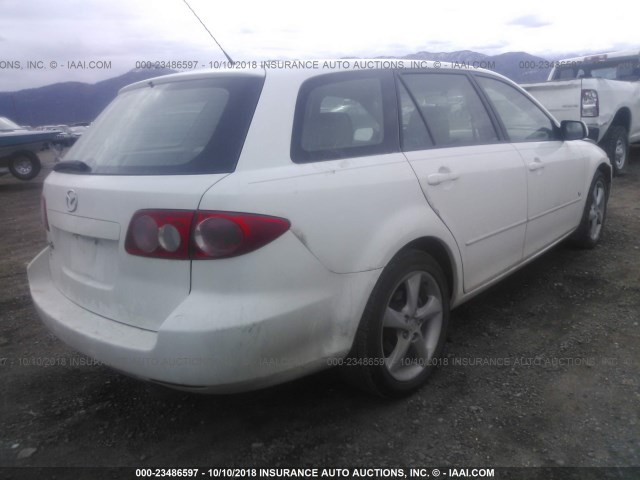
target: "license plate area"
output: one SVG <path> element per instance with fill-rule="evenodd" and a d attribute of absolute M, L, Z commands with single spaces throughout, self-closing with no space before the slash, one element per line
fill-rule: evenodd
<path fill-rule="evenodd" d="M 117 248 L 118 242 L 113 240 L 95 238 L 73 233 L 57 230 L 54 242 L 54 251 L 58 258 L 63 273 L 73 281 L 89 284 L 98 288 L 107 288 L 112 287 L 117 267 Z"/>

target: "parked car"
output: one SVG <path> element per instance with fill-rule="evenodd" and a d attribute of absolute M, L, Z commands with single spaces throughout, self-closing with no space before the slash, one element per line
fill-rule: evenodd
<path fill-rule="evenodd" d="M 587 127 L 580 121 L 557 122 L 537 101 L 510 80 L 489 71 L 456 69 L 444 64 L 439 69 L 343 69 L 200 72 L 166 76 L 126 86 L 48 176 L 43 189 L 43 217 L 49 245 L 27 266 L 31 293 L 42 320 L 59 338 L 78 350 L 132 376 L 176 388 L 204 392 L 236 392 L 268 386 L 339 364 L 348 378 L 376 394 L 403 395 L 420 387 L 438 362 L 445 340 L 451 310 L 564 240 L 592 249 L 601 238 L 611 182 L 611 165 L 602 149 L 585 140 Z"/>
<path fill-rule="evenodd" d="M 640 143 L 640 52 L 636 50 L 585 56 L 559 61 L 550 73 L 547 82 L 521 85 L 535 97 L 559 120 L 584 120 L 589 128 L 589 137 L 596 142 L 607 152 L 614 169 L 614 174 L 620 174 L 624 172 L 628 162 L 630 143 Z"/>
<path fill-rule="evenodd" d="M 0 176 L 9 172 L 15 177 L 21 180 L 30 180 L 36 177 L 41 169 L 41 163 L 37 154 L 48 142 L 55 138 L 55 134 L 30 130 L 20 126 L 6 117 L 0 117 Z"/>

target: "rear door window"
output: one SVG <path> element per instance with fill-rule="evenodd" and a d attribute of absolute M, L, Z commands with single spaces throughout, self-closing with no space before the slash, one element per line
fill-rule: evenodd
<path fill-rule="evenodd" d="M 395 100 L 392 95 L 392 75 L 391 71 L 383 72 L 347 72 L 323 75 L 309 80 L 302 85 L 297 101 L 292 138 L 291 153 L 293 161 L 300 163 L 388 153 L 398 150 L 397 121 L 395 117 Z"/>
<path fill-rule="evenodd" d="M 411 127 L 411 143 L 416 144 L 422 143 L 427 145 L 431 140 L 435 147 L 455 146 L 492 143 L 498 141 L 497 133 L 483 104 L 466 75 L 456 74 L 411 74 L 401 75 L 403 82 L 425 121 L 430 138 L 426 137 L 422 140 L 415 138 L 419 131 L 417 127 Z M 414 114 L 414 122 L 419 120 Z M 407 122 L 407 129 L 411 126 Z"/>
<path fill-rule="evenodd" d="M 93 174 L 135 175 L 228 173 L 234 171 L 262 88 L 263 78 L 251 76 L 231 76 L 206 79 L 186 80 L 154 84 L 150 81 L 147 86 L 123 92 L 114 100 L 66 155 L 65 160 L 79 160 L 88 164 Z"/>

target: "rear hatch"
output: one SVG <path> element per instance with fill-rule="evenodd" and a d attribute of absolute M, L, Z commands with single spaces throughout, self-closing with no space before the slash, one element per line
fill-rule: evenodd
<path fill-rule="evenodd" d="M 264 81 L 262 74 L 226 73 L 214 75 L 181 75 L 164 77 L 126 87 L 70 150 L 46 181 L 43 192 L 49 228 L 50 266 L 55 285 L 67 298 L 86 309 L 112 320 L 151 330 L 157 330 L 165 318 L 186 298 L 190 290 L 190 261 L 130 255 L 125 249 L 125 240 L 129 224 L 135 212 L 142 209 L 197 210 L 202 195 L 217 182 L 234 170 Z"/>

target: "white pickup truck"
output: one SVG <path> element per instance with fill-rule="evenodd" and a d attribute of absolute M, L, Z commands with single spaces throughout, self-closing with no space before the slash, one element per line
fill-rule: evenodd
<path fill-rule="evenodd" d="M 535 97 L 559 120 L 581 120 L 588 126 L 590 138 L 599 144 L 607 153 L 614 168 L 614 174 L 621 174 L 627 165 L 629 144 L 640 142 L 640 51 L 624 51 L 573 58 L 556 62 L 546 82 L 520 85 Z"/>

